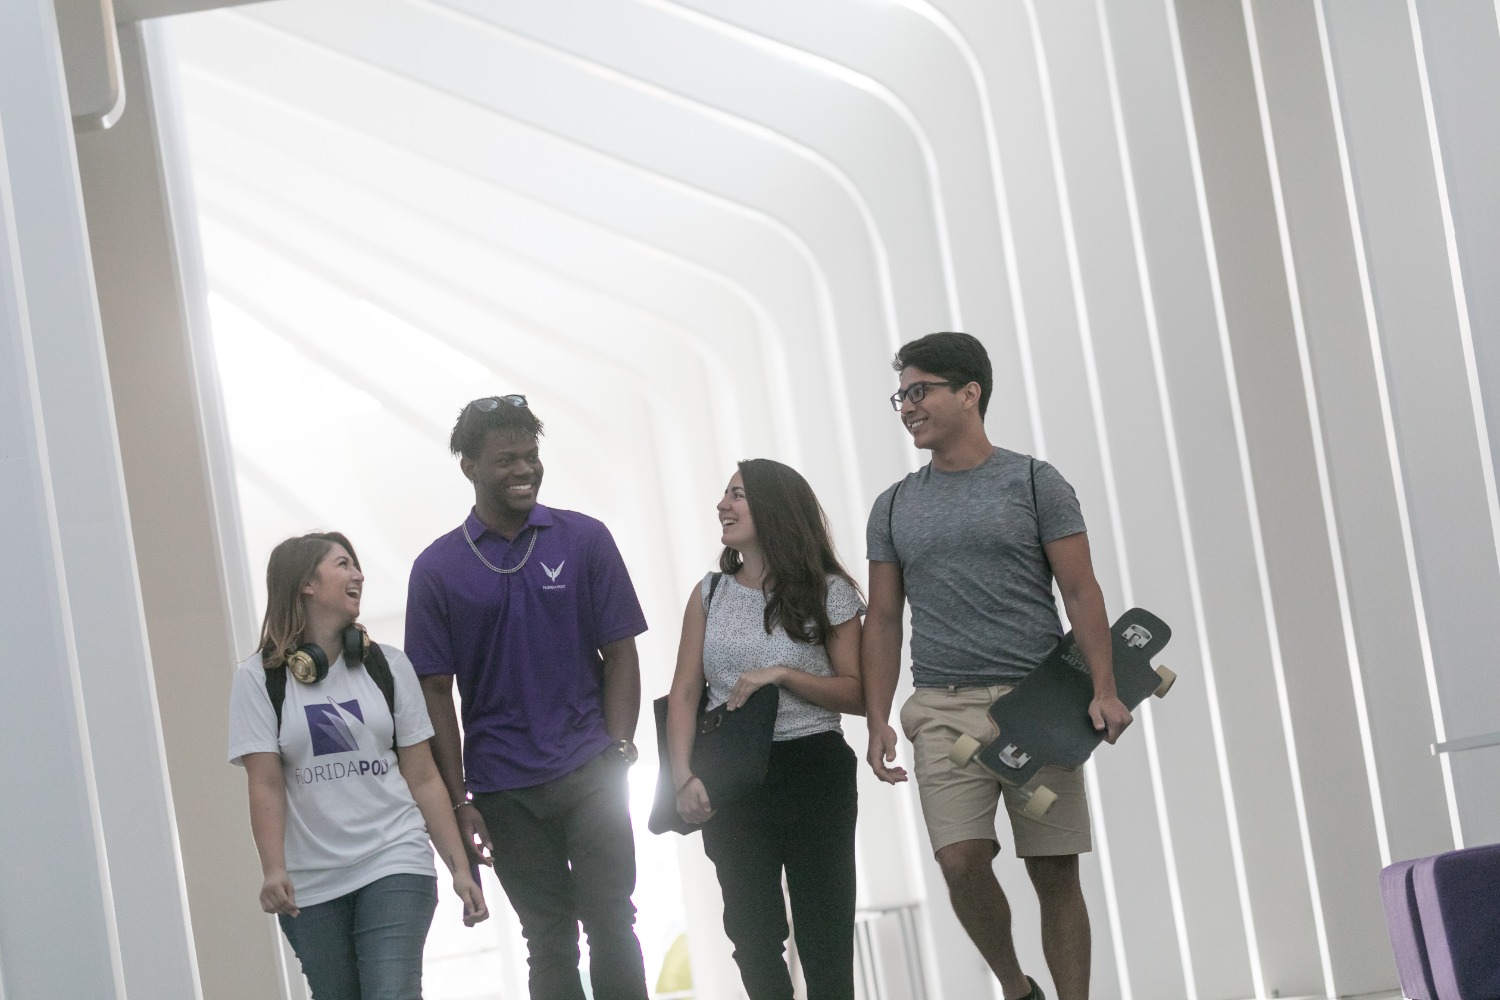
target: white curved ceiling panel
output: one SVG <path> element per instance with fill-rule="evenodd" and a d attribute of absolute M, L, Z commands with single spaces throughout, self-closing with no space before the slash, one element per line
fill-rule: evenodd
<path fill-rule="evenodd" d="M 337 74 L 320 73 L 307 66 L 309 50 L 284 36 L 265 35 L 260 39 L 271 59 L 246 58 L 245 37 L 256 32 L 254 25 L 192 25 L 198 44 L 213 54 L 196 70 L 247 75 L 262 89 L 301 109 L 321 110 L 323 118 L 362 127 L 389 143 L 403 142 L 443 159 L 452 166 L 552 203 L 567 203 L 573 211 L 674 250 L 710 268 L 745 276 L 737 282 L 752 291 L 768 312 L 785 316 L 777 326 L 798 332 L 793 340 L 800 363 L 785 368 L 793 390 L 813 405 L 833 404 L 826 387 L 841 384 L 838 369 L 818 371 L 827 346 L 808 354 L 808 329 L 829 330 L 833 311 L 831 286 L 802 240 L 768 216 L 647 173 L 501 117 L 483 113 L 467 102 L 447 101 L 424 108 L 422 98 L 429 95 L 393 76 L 350 62 Z M 820 425 L 847 425 L 847 411 L 832 405 Z M 857 506 L 851 499 L 840 504 L 847 511 Z M 265 69 L 272 62 L 280 67 L 275 73 Z M 560 155 L 566 170 L 552 163 Z"/>
<path fill-rule="evenodd" d="M 400 244 L 306 226 L 303 218 L 266 204 L 257 205 L 244 188 L 219 202 L 211 173 L 207 175 L 205 207 L 209 217 L 231 213 L 224 203 L 239 205 L 232 221 L 283 258 L 292 258 L 303 273 L 316 271 L 320 280 L 336 284 L 391 310 L 416 302 L 422 307 L 400 318 L 416 327 L 431 330 L 486 367 L 528 385 L 563 374 L 566 387 L 549 407 L 537 400 L 537 409 L 550 424 L 570 420 L 614 442 L 602 446 L 613 456 L 628 453 L 632 434 L 648 435 L 664 453 L 662 464 L 628 470 L 602 460 L 587 470 L 559 471 L 557 478 L 575 477 L 590 482 L 590 489 L 602 489 L 611 479 L 635 480 L 639 488 L 623 495 L 643 498 L 659 491 L 664 498 L 690 500 L 698 492 L 682 481 L 659 482 L 657 475 L 675 476 L 690 463 L 669 460 L 694 450 L 682 437 L 689 425 L 677 420 L 662 395 L 635 391 L 636 381 L 647 372 L 596 343 L 590 344 L 562 332 L 577 327 L 596 328 L 599 310 L 561 309 L 555 296 L 548 304 L 557 313 L 529 316 L 518 296 L 480 293 L 470 286 L 456 284 L 432 262 L 371 249 Z M 411 400 L 402 412 L 431 414 L 418 430 L 420 439 L 438 455 L 453 415 L 473 391 L 456 393 L 450 384 L 439 396 L 418 397 L 403 370 L 384 367 L 385 393 Z M 313 338 L 320 335 L 315 315 L 300 307 L 296 317 L 282 316 L 279 320 Z M 236 277 L 259 282 L 270 266 L 265 262 L 252 271 L 236 270 Z M 670 548 L 669 514 L 652 534 Z M 284 300 L 300 306 L 308 297 L 291 290 Z M 442 508 L 413 498 L 415 510 Z M 441 521 L 428 524 L 428 539 L 438 533 Z M 670 379 L 676 375 L 671 364 L 658 369 Z M 358 373 L 353 358 L 347 364 Z"/>
<path fill-rule="evenodd" d="M 893 329 L 895 315 L 878 305 L 891 299 L 882 287 L 890 279 L 867 206 L 823 161 L 773 132 L 652 86 L 495 28 L 476 27 L 472 19 L 396 3 L 378 19 L 355 18 L 356 31 L 337 17 L 338 6 L 327 9 L 328 17 L 298 22 L 298 33 L 448 93 L 458 93 L 488 109 L 547 127 L 590 149 L 771 215 L 801 235 L 829 276 L 839 328 L 866 329 L 881 323 Z M 442 60 L 391 48 L 389 38 L 420 34 L 445 53 Z M 844 362 L 860 368 L 858 354 Z"/>
<path fill-rule="evenodd" d="M 951 252 L 945 237 L 942 196 L 929 142 L 903 105 L 878 84 L 785 45 L 669 4 L 591 2 L 568 9 L 540 2 L 494 5 L 465 0 L 446 0 L 443 5 L 615 72 L 769 131 L 766 139 L 820 165 L 860 211 L 881 266 L 898 327 L 948 312 L 947 323 L 958 324 L 961 308 L 951 274 Z M 900 294 L 888 289 L 899 282 Z"/>
<path fill-rule="evenodd" d="M 963 328 L 987 342 L 997 375 L 990 422 L 1023 447 L 1034 433 L 1036 402 L 1029 355 L 1028 322 L 1016 269 L 1009 207 L 985 78 L 971 50 L 949 20 L 930 6 L 848 0 L 810 5 L 788 0 L 743 5 L 729 0 L 693 0 L 682 5 L 825 60 L 861 81 L 872 81 L 910 116 L 914 137 L 929 149 L 942 194 L 943 228 L 953 249 L 953 278 L 962 307 Z M 938 327 L 937 320 L 928 317 L 906 336 Z"/>
<path fill-rule="evenodd" d="M 256 96 L 204 77 L 193 87 L 194 128 L 201 159 L 255 178 L 265 173 L 267 159 L 281 161 L 278 176 L 296 171 L 378 196 L 391 204 L 438 221 L 471 238 L 483 240 L 565 278 L 583 283 L 647 311 L 655 310 L 665 324 L 695 332 L 677 345 L 709 365 L 718 364 L 717 356 L 700 342 L 705 338 L 720 338 L 745 350 L 749 341 L 759 341 L 761 351 L 775 351 L 772 316 L 746 290 L 695 262 L 677 258 L 563 212 L 399 148 L 307 116 L 290 116 Z M 734 384 L 719 384 L 718 392 L 743 390 L 759 400 L 780 399 L 782 405 L 767 407 L 783 452 L 799 444 L 786 423 L 785 384 L 780 378 L 757 378 L 763 366 L 740 366 L 734 367 Z M 712 418 L 726 423 L 730 441 L 744 441 L 747 428 L 739 416 L 753 407 L 724 406 Z M 232 138 L 254 146 L 255 163 L 247 162 L 247 149 L 224 149 L 221 144 Z M 272 185 L 288 191 L 290 181 L 282 178 Z M 233 130 L 217 123 L 234 121 Z M 305 202 L 305 193 L 291 192 Z"/>

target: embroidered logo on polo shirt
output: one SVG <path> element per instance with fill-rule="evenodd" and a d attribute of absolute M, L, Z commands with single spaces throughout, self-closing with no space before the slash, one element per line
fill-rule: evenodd
<path fill-rule="evenodd" d="M 310 731 L 313 756 L 357 751 L 360 747 L 350 722 L 358 723 L 363 730 L 364 724 L 361 708 L 357 698 L 339 704 L 330 697 L 325 704 L 312 704 L 304 706 Z"/>
<path fill-rule="evenodd" d="M 544 563 L 541 564 L 543 569 L 547 576 L 553 583 L 549 585 L 542 585 L 541 589 L 549 591 L 566 589 L 567 584 L 557 584 L 556 582 L 565 565 L 566 561 L 564 560 L 559 562 L 556 568 L 549 567 Z"/>

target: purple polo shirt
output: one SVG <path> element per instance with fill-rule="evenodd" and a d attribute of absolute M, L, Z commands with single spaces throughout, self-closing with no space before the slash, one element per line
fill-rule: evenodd
<path fill-rule="evenodd" d="M 419 676 L 454 674 L 462 701 L 466 784 L 471 792 L 489 792 L 537 785 L 571 773 L 611 743 L 603 721 L 601 646 L 645 632 L 647 626 L 623 560 L 607 528 L 593 517 L 536 505 L 513 542 L 487 529 L 472 510 L 465 523 L 477 548 L 492 565 L 506 569 L 521 564 L 535 536 L 535 546 L 520 571 L 501 575 L 483 564 L 458 528 L 436 539 L 416 560 L 410 574 L 404 647 Z"/>

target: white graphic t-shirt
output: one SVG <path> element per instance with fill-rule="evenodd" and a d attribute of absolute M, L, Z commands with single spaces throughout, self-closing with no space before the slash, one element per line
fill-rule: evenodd
<path fill-rule="evenodd" d="M 240 663 L 233 680 L 230 709 L 229 760 L 242 767 L 245 753 L 279 752 L 287 795 L 285 859 L 299 907 L 332 900 L 390 874 L 436 874 L 425 824 L 399 768 L 392 744 L 392 719 L 382 692 L 362 666 L 346 667 L 341 656 L 321 681 L 305 685 L 288 676 L 279 738 L 259 653 Z M 409 660 L 399 649 L 383 645 L 395 683 L 396 734 L 401 747 L 417 744 L 433 735 L 423 695 Z"/>

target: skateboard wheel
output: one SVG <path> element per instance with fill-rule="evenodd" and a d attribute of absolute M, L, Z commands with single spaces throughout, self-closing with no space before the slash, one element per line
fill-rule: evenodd
<path fill-rule="evenodd" d="M 1048 813 L 1057 800 L 1057 795 L 1045 786 L 1038 786 L 1032 793 L 1023 809 L 1024 814 L 1034 818 L 1040 818 Z"/>
<path fill-rule="evenodd" d="M 1177 678 L 1176 673 L 1164 666 L 1160 666 L 1156 668 L 1156 672 L 1160 678 L 1160 682 L 1154 693 L 1155 697 L 1160 698 L 1164 698 L 1175 682 Z"/>
<path fill-rule="evenodd" d="M 978 740 L 967 734 L 961 734 L 955 741 L 948 755 L 950 760 L 961 767 L 967 766 L 982 746 Z"/>

